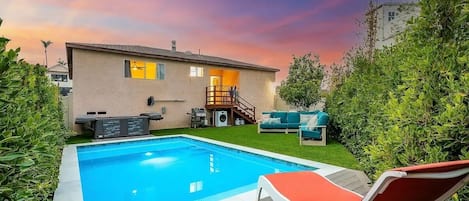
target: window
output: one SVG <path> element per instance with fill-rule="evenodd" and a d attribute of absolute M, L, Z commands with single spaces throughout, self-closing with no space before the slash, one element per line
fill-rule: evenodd
<path fill-rule="evenodd" d="M 124 63 L 124 75 L 126 78 L 143 79 L 155 80 L 156 79 L 160 80 L 164 80 L 165 74 L 165 65 L 163 64 L 151 62 L 147 62 L 135 60 L 125 60 Z"/>
<path fill-rule="evenodd" d="M 51 74 L 51 77 L 52 81 L 65 82 L 69 81 L 68 80 L 67 75 L 59 74 Z"/>
<path fill-rule="evenodd" d="M 203 73 L 204 75 L 203 70 L 205 70 L 201 67 L 197 67 L 191 66 L 190 69 L 190 77 L 203 77 Z"/>
<path fill-rule="evenodd" d="M 394 20 L 396 15 L 398 15 L 393 11 L 389 12 L 388 13 L 388 21 L 390 21 Z"/>
<path fill-rule="evenodd" d="M 158 80 L 164 80 L 165 78 L 165 64 L 158 63 L 160 64 L 158 64 L 158 67 L 157 71 L 158 69 L 157 76 Z"/>

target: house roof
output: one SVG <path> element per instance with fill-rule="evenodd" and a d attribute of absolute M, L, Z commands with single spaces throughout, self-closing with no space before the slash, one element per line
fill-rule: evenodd
<path fill-rule="evenodd" d="M 56 64 L 56 65 L 48 67 L 47 70 L 49 72 L 67 73 L 68 73 L 68 67 L 64 65 L 60 64 Z"/>
<path fill-rule="evenodd" d="M 104 44 L 76 43 L 70 43 L 66 42 L 67 56 L 67 60 L 70 70 L 69 73 L 72 80 L 73 59 L 72 54 L 72 49 L 80 49 L 103 52 L 107 52 L 135 56 L 139 56 L 160 59 L 185 62 L 190 62 L 199 64 L 216 65 L 214 66 L 227 67 L 273 72 L 278 72 L 279 69 L 257 65 L 229 59 L 218 57 L 205 55 L 193 54 L 189 52 L 182 52 L 156 48 L 134 45 L 126 45 Z"/>

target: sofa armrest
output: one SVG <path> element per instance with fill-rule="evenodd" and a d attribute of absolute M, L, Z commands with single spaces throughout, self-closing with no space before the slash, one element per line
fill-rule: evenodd
<path fill-rule="evenodd" d="M 299 142 L 300 145 L 303 145 L 303 132 L 301 128 L 321 128 L 321 142 L 316 145 L 320 145 L 325 146 L 326 144 L 326 130 L 327 126 L 325 125 L 319 125 L 317 126 L 312 127 L 306 126 L 299 126 L 298 132 Z"/>
<path fill-rule="evenodd" d="M 301 128 L 320 128 L 324 129 L 328 126 L 324 125 L 321 125 L 313 126 L 300 125 L 299 127 L 301 131 Z"/>
<path fill-rule="evenodd" d="M 261 130 L 260 125 L 262 122 L 262 120 L 256 120 L 257 124 L 257 133 L 260 134 L 261 133 L 260 130 Z"/>

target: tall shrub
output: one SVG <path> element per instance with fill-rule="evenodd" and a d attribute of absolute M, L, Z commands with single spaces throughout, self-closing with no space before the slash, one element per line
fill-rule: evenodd
<path fill-rule="evenodd" d="M 340 136 L 343 141 L 358 157 L 366 171 L 375 179 L 385 170 L 396 167 L 443 161 L 462 159 L 469 159 L 469 23 L 469 6 L 466 1 L 460 0 L 439 1 L 435 0 L 423 0 L 419 2 L 421 9 L 420 16 L 413 21 L 408 30 L 404 32 L 395 46 L 376 52 L 372 63 L 360 55 L 354 57 L 354 71 L 328 98 L 327 109 L 331 114 L 333 125 L 341 131 Z M 468 198 L 461 194 L 463 200 Z"/>
<path fill-rule="evenodd" d="M 52 200 L 53 193 L 57 186 L 61 151 L 64 143 L 65 131 L 62 120 L 62 113 L 57 88 L 53 86 L 45 75 L 46 69 L 40 65 L 33 66 L 17 58 L 20 49 L 12 50 L 6 50 L 7 39 L 0 36 L 0 200 Z"/>
<path fill-rule="evenodd" d="M 394 89 L 399 81 L 400 77 L 396 74 L 396 70 L 387 68 L 392 62 L 386 61 L 371 63 L 366 55 L 362 50 L 358 49 L 348 57 L 348 65 L 353 66 L 353 73 L 349 75 L 345 74 L 346 77 L 340 78 L 342 80 L 336 88 L 328 97 L 326 103 L 326 111 L 331 115 L 330 129 L 340 133 L 339 139 L 357 158 L 361 159 L 363 165 L 369 165 L 363 162 L 368 158 L 363 148 L 371 142 L 371 134 L 375 131 L 375 127 L 380 127 L 383 123 L 383 107 L 388 97 L 387 92 Z M 370 166 L 369 168 L 365 170 L 372 169 Z"/>
<path fill-rule="evenodd" d="M 404 61 L 395 66 L 399 71 L 402 81 L 395 89 L 389 92 L 389 98 L 383 108 L 386 122 L 385 126 L 377 128 L 373 137 L 374 141 L 365 149 L 371 156 L 371 162 L 375 164 L 376 170 L 375 177 L 386 169 L 397 166 L 404 166 L 465 158 L 469 144 L 469 69 L 467 65 L 469 54 L 469 22 L 468 4 L 457 0 L 445 1 L 428 0 L 421 2 L 421 15 L 415 22 L 410 31 L 406 33 L 401 43 L 395 47 L 393 52 L 388 52 L 386 60 Z"/>

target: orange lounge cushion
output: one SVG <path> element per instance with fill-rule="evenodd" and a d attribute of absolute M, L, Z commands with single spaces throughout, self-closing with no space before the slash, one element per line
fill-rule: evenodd
<path fill-rule="evenodd" d="M 285 197 L 292 201 L 309 201 L 313 200 L 318 201 L 337 201 L 341 200 L 354 201 L 358 201 L 362 199 L 360 196 L 350 191 L 340 187 L 332 183 L 325 178 L 313 172 L 306 171 L 302 172 L 295 172 L 281 173 L 266 175 L 265 176 L 270 182 L 278 192 L 279 192 Z"/>

